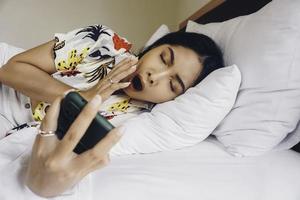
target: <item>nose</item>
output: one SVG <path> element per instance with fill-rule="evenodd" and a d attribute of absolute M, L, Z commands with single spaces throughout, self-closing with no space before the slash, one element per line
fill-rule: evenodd
<path fill-rule="evenodd" d="M 152 86 L 157 85 L 161 80 L 165 79 L 169 79 L 170 75 L 170 72 L 166 70 L 165 71 L 153 72 L 147 72 L 147 79 L 148 83 Z"/>

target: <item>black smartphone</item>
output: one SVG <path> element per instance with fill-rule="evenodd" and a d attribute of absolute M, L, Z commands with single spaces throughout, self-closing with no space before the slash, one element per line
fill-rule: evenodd
<path fill-rule="evenodd" d="M 75 92 L 69 92 L 64 98 L 61 102 L 60 110 L 58 119 L 58 123 L 56 133 L 57 137 L 61 140 L 64 136 L 73 122 L 87 103 L 87 102 L 79 93 Z M 110 130 L 115 127 L 105 118 L 98 113 L 93 120 L 85 133 L 73 151 L 78 154 L 79 154 L 95 146 L 101 139 L 105 137 Z"/>

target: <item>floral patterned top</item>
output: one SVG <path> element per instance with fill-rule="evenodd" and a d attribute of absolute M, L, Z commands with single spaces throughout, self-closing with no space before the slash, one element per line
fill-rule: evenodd
<path fill-rule="evenodd" d="M 57 70 L 52 76 L 56 79 L 79 90 L 85 90 L 94 86 L 99 80 L 104 78 L 112 69 L 116 64 L 126 57 L 134 55 L 130 53 L 131 44 L 125 38 L 121 37 L 112 30 L 106 26 L 98 24 L 78 29 L 62 34 L 61 33 L 55 34 L 54 59 L 55 66 Z M 112 95 L 108 100 L 104 102 L 100 109 L 100 113 L 108 119 L 112 119 L 116 116 L 128 113 L 135 113 L 151 109 L 154 105 L 144 102 L 136 101 L 125 95 Z M 46 108 L 50 105 L 45 102 L 40 102 L 35 109 L 33 113 L 33 116 L 36 121 L 42 120 L 46 112 Z"/>

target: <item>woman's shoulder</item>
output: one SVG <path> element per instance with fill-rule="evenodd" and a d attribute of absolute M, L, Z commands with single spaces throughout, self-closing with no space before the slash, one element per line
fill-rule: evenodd
<path fill-rule="evenodd" d="M 57 71 L 52 76 L 64 83 L 78 89 L 84 90 L 89 88 L 96 84 L 101 79 L 106 76 L 116 64 L 126 57 L 132 55 L 130 51 L 129 51 L 132 45 L 126 38 L 120 36 L 107 26 L 96 24 L 71 31 L 63 34 L 59 33 L 55 35 L 54 57 L 54 61 Z"/>

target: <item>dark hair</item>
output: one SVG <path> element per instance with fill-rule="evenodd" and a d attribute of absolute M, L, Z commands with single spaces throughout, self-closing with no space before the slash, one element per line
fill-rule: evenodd
<path fill-rule="evenodd" d="M 149 51 L 154 48 L 164 44 L 183 46 L 192 50 L 199 55 L 199 62 L 203 64 L 203 69 L 201 73 L 194 83 L 193 86 L 197 84 L 213 71 L 219 68 L 224 67 L 224 63 L 222 53 L 220 49 L 216 43 L 209 37 L 205 35 L 196 33 L 186 32 L 172 32 L 162 37 L 156 41 L 151 45 L 143 50 L 143 51 L 139 53 L 138 57 L 140 58 L 146 54 Z"/>

